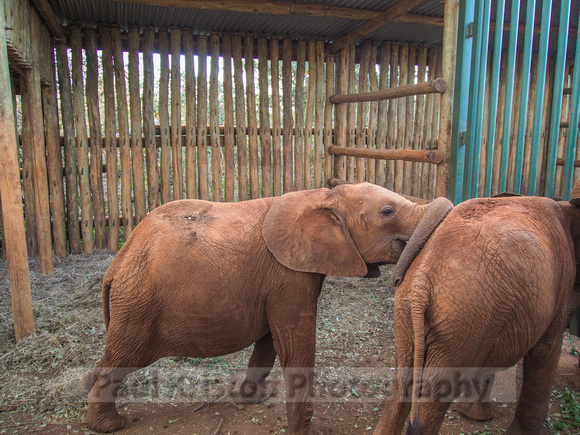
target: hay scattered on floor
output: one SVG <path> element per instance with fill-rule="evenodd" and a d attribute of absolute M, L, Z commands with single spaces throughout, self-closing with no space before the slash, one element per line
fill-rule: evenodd
<path fill-rule="evenodd" d="M 6 262 L 0 260 L 0 414 L 0 420 L 9 418 L 18 425 L 19 418 L 36 416 L 41 422 L 83 418 L 86 407 L 86 393 L 82 385 L 83 376 L 96 364 L 104 349 L 105 335 L 101 305 L 101 281 L 114 256 L 108 251 L 96 251 L 89 255 L 75 255 L 61 260 L 55 258 L 55 272 L 49 276 L 40 274 L 37 261 L 32 260 L 30 264 L 32 293 L 36 327 L 35 332 L 15 346 L 7 267 Z M 392 323 L 393 292 L 390 283 L 390 266 L 384 266 L 380 279 L 327 278 L 319 301 L 317 341 L 317 367 L 366 367 L 370 365 L 381 365 L 392 360 L 394 353 Z M 246 366 L 251 352 L 249 348 L 231 355 L 203 360 L 198 358 L 166 358 L 156 363 L 147 370 L 138 371 L 127 380 L 131 394 L 146 394 L 152 383 L 151 372 L 157 369 L 175 371 L 182 369 L 221 367 L 229 371 Z M 163 397 L 170 397 L 176 386 L 171 380 L 154 386 L 163 390 L 155 392 Z M 123 389 L 120 393 L 121 402 L 129 393 Z"/>

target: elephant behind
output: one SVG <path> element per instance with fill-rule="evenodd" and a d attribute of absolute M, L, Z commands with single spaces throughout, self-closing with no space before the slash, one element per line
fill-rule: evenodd
<path fill-rule="evenodd" d="M 551 387 L 559 359 L 563 332 L 575 310 L 580 306 L 580 289 L 577 270 L 580 253 L 580 212 L 578 199 L 562 202 L 539 197 L 469 199 L 454 208 L 428 240 L 409 268 L 395 295 L 395 324 L 397 377 L 377 427 L 375 433 L 400 434 L 410 411 L 409 433 L 437 434 L 451 401 L 461 392 L 455 390 L 445 398 L 429 393 L 427 387 L 469 368 L 472 378 L 493 380 L 493 373 L 502 368 L 511 367 L 524 357 L 523 383 L 514 418 L 508 429 L 509 434 L 540 434 L 547 411 Z"/>
<path fill-rule="evenodd" d="M 87 425 L 93 430 L 108 432 L 122 428 L 126 423 L 116 410 L 115 404 L 118 388 L 127 374 L 166 356 L 209 357 L 235 352 L 255 343 L 246 377 L 241 387 L 241 395 L 253 400 L 265 400 L 270 394 L 265 381 L 277 355 L 284 372 L 287 394 L 288 431 L 295 433 L 316 432 L 311 423 L 312 405 L 309 399 L 315 355 L 316 311 L 318 298 L 325 275 L 346 276 L 377 276 L 378 264 L 396 262 L 405 245 L 421 219 L 428 225 L 431 218 L 450 205 L 446 200 L 422 207 L 384 188 L 364 183 L 285 194 L 278 198 L 268 198 L 236 203 L 214 203 L 198 200 L 181 200 L 162 205 L 147 216 L 132 233 L 109 267 L 103 282 L 103 309 L 107 330 L 105 351 L 97 366 L 85 379 L 88 395 Z"/>

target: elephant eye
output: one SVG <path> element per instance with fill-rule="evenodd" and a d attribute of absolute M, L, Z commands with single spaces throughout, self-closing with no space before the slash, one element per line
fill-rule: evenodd
<path fill-rule="evenodd" d="M 391 206 L 390 205 L 386 205 L 381 208 L 380 214 L 384 217 L 390 217 L 395 213 L 395 209 Z"/>

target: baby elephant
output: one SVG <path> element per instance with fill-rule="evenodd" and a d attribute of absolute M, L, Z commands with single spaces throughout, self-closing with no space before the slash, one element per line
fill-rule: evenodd
<path fill-rule="evenodd" d="M 462 390 L 458 388 L 447 389 L 445 398 L 438 396 L 435 386 L 458 380 L 457 375 L 466 374 L 471 379 L 492 383 L 494 371 L 513 366 L 523 357 L 523 383 L 513 422 L 507 430 L 507 434 L 540 434 L 546 416 L 551 388 L 559 358 L 563 332 L 580 302 L 578 267 L 580 255 L 580 211 L 578 198 L 567 203 L 539 197 L 469 199 L 455 208 L 434 232 L 410 266 L 395 295 L 395 324 L 397 376 L 375 434 L 400 434 L 409 413 L 411 417 L 408 433 L 437 434 L 450 403 Z"/>
<path fill-rule="evenodd" d="M 165 204 L 153 211 L 138 225 L 111 264 L 104 278 L 102 290 L 104 317 L 107 330 L 105 352 L 95 368 L 85 379 L 88 395 L 87 425 L 95 431 L 110 432 L 124 427 L 126 422 L 116 411 L 115 402 L 119 386 L 127 374 L 166 356 L 211 357 L 235 352 L 255 343 L 241 394 L 262 400 L 269 396 L 265 382 L 277 354 L 284 372 L 287 394 L 288 431 L 295 433 L 316 432 L 311 423 L 312 404 L 309 400 L 315 356 L 315 332 L 317 301 L 325 275 L 346 276 L 377 276 L 378 264 L 396 262 L 409 238 L 427 211 L 425 222 L 440 208 L 438 201 L 426 206 L 420 206 L 384 188 L 365 183 L 339 186 L 332 190 L 322 189 L 289 193 L 277 198 L 268 198 L 236 203 L 214 203 L 198 200 L 181 200 Z M 295 376 L 301 376 L 304 382 L 296 383 Z"/>

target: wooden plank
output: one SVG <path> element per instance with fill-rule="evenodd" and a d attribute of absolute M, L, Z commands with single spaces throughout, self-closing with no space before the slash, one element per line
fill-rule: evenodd
<path fill-rule="evenodd" d="M 283 90 L 283 171 L 283 193 L 287 193 L 293 191 L 293 135 L 292 98 L 292 41 L 290 37 L 283 38 L 283 66 L 282 70 Z"/>
<path fill-rule="evenodd" d="M 313 179 L 313 188 L 319 188 L 323 187 L 323 152 L 324 130 L 323 118 L 325 101 L 324 96 L 324 40 L 317 40 L 315 43 L 315 66 L 316 70 L 315 77 L 315 96 L 314 119 L 314 157 L 313 166 L 314 170 Z"/>
<path fill-rule="evenodd" d="M 376 145 L 376 149 L 386 149 L 387 125 L 393 121 L 387 118 L 389 102 L 385 100 L 378 103 L 377 114 Z M 380 75 L 378 86 L 379 90 L 387 89 L 389 82 L 389 68 L 391 53 L 391 42 L 386 42 L 380 45 L 380 59 L 379 61 Z M 376 170 L 375 183 L 381 186 L 387 187 L 386 182 L 386 165 L 384 161 L 380 160 L 376 162 Z"/>
<path fill-rule="evenodd" d="M 335 104 L 368 102 L 373 101 L 379 101 L 426 94 L 437 93 L 442 93 L 446 91 L 447 87 L 445 81 L 441 78 L 437 78 L 426 82 L 405 84 L 401 86 L 374 92 L 359 92 L 355 94 L 332 95 L 329 100 Z"/>
<path fill-rule="evenodd" d="M 28 103 L 30 99 L 30 94 L 26 76 L 20 78 L 21 97 L 22 125 L 21 144 L 22 156 L 22 184 L 24 208 L 24 214 L 26 226 L 26 243 L 29 257 L 38 257 L 38 243 L 34 191 L 34 175 L 32 155 L 31 132 L 30 106 Z"/>
<path fill-rule="evenodd" d="M 141 111 L 140 80 L 139 50 L 140 36 L 140 28 L 132 24 L 129 28 L 129 51 L 128 55 L 130 112 L 131 127 L 130 134 L 130 140 L 132 164 L 133 176 L 133 197 L 135 217 L 135 227 L 146 217 L 145 180 L 144 168 L 143 127 L 143 120 Z"/>
<path fill-rule="evenodd" d="M 368 116 L 369 120 L 367 132 L 367 147 L 371 149 L 377 149 L 376 142 L 377 130 L 378 102 L 371 102 L 369 105 L 369 114 Z M 371 44 L 371 52 L 369 62 L 369 89 L 372 91 L 378 91 L 378 79 L 376 70 L 377 62 L 378 48 L 376 44 Z M 376 185 L 376 176 L 377 162 L 367 162 L 367 180 Z"/>
<path fill-rule="evenodd" d="M 346 93 L 348 88 L 348 67 L 350 55 L 350 47 L 347 47 L 337 55 L 335 68 L 336 74 L 335 86 L 338 93 Z M 340 105 L 334 109 L 335 120 L 334 121 L 334 138 L 333 145 L 346 146 L 347 142 L 347 107 Z M 337 157 L 332 158 L 334 162 L 333 173 L 333 177 L 343 179 L 347 179 L 346 161 L 346 157 L 341 156 Z"/>
<path fill-rule="evenodd" d="M 99 91 L 98 87 L 99 79 L 97 54 L 96 33 L 95 29 L 85 28 L 86 58 L 86 98 L 90 135 L 89 139 L 90 153 L 90 180 L 93 205 L 95 236 L 95 247 L 98 249 L 105 249 L 107 242 L 107 234 L 103 185 L 102 172 L 102 141 L 101 122 L 99 104 Z"/>
<path fill-rule="evenodd" d="M 440 127 L 443 117 L 443 94 L 433 94 L 434 101 L 432 126 L 431 135 L 434 139 L 432 143 L 432 149 L 439 149 L 441 148 L 439 135 L 437 133 L 441 131 Z M 432 198 L 436 197 L 436 173 L 438 173 L 440 166 L 446 162 L 445 157 L 445 153 L 442 151 L 444 159 L 438 166 L 430 165 L 431 169 L 429 173 L 428 191 L 427 198 Z M 443 75 L 442 58 L 442 52 L 440 48 L 437 48 L 438 52 L 438 59 L 435 71 L 435 75 L 439 77 Z M 435 120 L 439 120 L 439 122 L 435 122 Z"/>
<path fill-rule="evenodd" d="M 259 177 L 258 133 L 257 128 L 256 99 L 255 88 L 254 65 L 254 38 L 253 34 L 246 34 L 244 41 L 244 50 L 245 66 L 246 88 L 247 116 L 248 122 L 248 148 L 249 162 L 250 184 L 250 199 L 258 198 L 260 194 Z"/>
<path fill-rule="evenodd" d="M 104 113 L 105 143 L 107 171 L 107 190 L 108 216 L 108 234 L 107 245 L 109 250 L 116 252 L 119 248 L 120 222 L 120 216 L 118 196 L 117 159 L 116 132 L 116 114 L 114 80 L 114 71 L 112 57 L 112 43 L 110 31 L 108 27 L 100 25 L 98 30 L 102 48 L 103 82 L 104 104 Z"/>
<path fill-rule="evenodd" d="M 427 94 L 425 98 L 425 115 L 422 128 L 423 130 L 422 135 L 423 137 L 424 149 L 432 149 L 434 138 L 431 136 L 433 123 L 438 123 L 438 120 L 433 118 L 434 94 Z M 431 171 L 435 169 L 430 164 L 423 164 L 421 169 L 420 190 L 418 196 L 425 198 L 428 196 L 429 186 L 429 176 Z M 427 74 L 430 81 L 435 75 L 438 59 L 438 49 L 434 47 L 430 47 L 428 50 Z"/>
<path fill-rule="evenodd" d="M 357 27 L 347 34 L 341 37 L 336 41 L 329 45 L 327 49 L 329 53 L 334 54 L 338 52 L 350 44 L 356 43 L 372 33 L 380 29 L 390 22 L 393 22 L 396 18 L 406 14 L 426 1 L 424 0 L 400 0 L 380 15 L 373 19 Z"/>
<path fill-rule="evenodd" d="M 173 199 L 178 200 L 183 198 L 183 157 L 181 127 L 181 78 L 180 65 L 181 43 L 181 28 L 172 25 L 170 30 L 171 66 L 171 134 L 173 189 Z"/>
<path fill-rule="evenodd" d="M 257 41 L 258 45 L 259 79 L 259 90 L 260 94 L 259 105 L 261 156 L 262 182 L 261 194 L 263 198 L 272 196 L 272 146 L 269 111 L 269 103 L 270 101 L 268 89 L 269 82 L 268 77 L 268 47 L 266 37 L 260 36 Z"/>
<path fill-rule="evenodd" d="M 324 115 L 324 144 L 324 168 L 323 181 L 330 179 L 333 175 L 333 169 L 334 167 L 333 156 L 327 151 L 333 144 L 335 128 L 333 128 L 334 110 L 333 104 L 329 102 L 329 98 L 325 98 Z M 326 75 L 325 73 L 325 95 L 330 95 L 335 92 L 335 56 L 329 56 L 325 58 Z"/>
<path fill-rule="evenodd" d="M 397 127 L 395 147 L 404 148 L 405 142 L 405 137 L 407 114 L 407 98 L 402 98 L 398 100 L 397 113 Z M 400 67 L 399 84 L 403 83 L 404 84 L 408 83 L 408 71 L 409 45 L 401 45 L 399 48 L 399 63 Z M 403 193 L 404 175 L 404 161 L 397 161 L 395 165 L 395 169 L 394 190 L 399 193 Z"/>
<path fill-rule="evenodd" d="M 117 108 L 118 130 L 120 145 L 121 175 L 121 205 L 124 233 L 124 240 L 126 241 L 133 229 L 134 224 L 132 206 L 131 171 L 130 139 L 129 132 L 129 118 L 127 98 L 127 90 L 120 28 L 116 25 L 111 27 L 111 34 L 113 42 L 113 52 Z"/>
<path fill-rule="evenodd" d="M 358 82 L 358 92 L 363 93 L 367 92 L 368 88 L 369 60 L 370 62 L 371 47 L 370 43 L 368 42 L 363 44 L 360 57 L 360 64 Z M 356 142 L 355 146 L 362 149 L 367 147 L 366 138 L 366 121 L 368 110 L 368 104 L 365 102 L 359 102 L 357 110 L 356 127 Z M 364 158 L 357 158 L 355 163 L 356 165 L 356 182 L 362 182 L 366 180 L 366 162 Z"/>
<path fill-rule="evenodd" d="M 6 247 L 5 251 L 7 260 L 15 335 L 17 342 L 34 331 L 34 320 L 24 225 L 23 209 L 18 160 L 17 142 L 10 77 L 10 71 L 6 49 L 0 52 L 0 159 L 2 166 L 0 173 L 0 192 L 2 212 L 2 229 Z M 5 21 L 4 6 L 0 10 L 0 28 L 5 29 Z M 0 31 L 0 47 L 6 47 L 5 31 Z"/>
<path fill-rule="evenodd" d="M 245 92 L 243 78 L 242 49 L 242 39 L 240 34 L 234 34 L 233 41 L 234 77 L 235 86 L 236 130 L 236 143 L 238 159 L 238 194 L 239 200 L 248 200 L 247 153 L 246 127 L 245 110 Z"/>
<path fill-rule="evenodd" d="M 358 157 L 363 158 L 391 160 L 399 160 L 407 162 L 423 162 L 439 164 L 443 158 L 441 152 L 437 150 L 421 150 L 399 149 L 384 150 L 356 148 L 343 147 L 339 146 L 332 146 L 329 150 L 330 154 Z"/>
<path fill-rule="evenodd" d="M 221 171 L 221 158 L 220 143 L 219 120 L 219 90 L 218 86 L 219 66 L 220 42 L 220 38 L 218 33 L 212 33 L 210 40 L 211 53 L 210 86 L 210 96 L 209 100 L 210 108 L 210 133 L 211 159 L 212 201 L 221 201 L 221 184 L 222 180 Z"/>
<path fill-rule="evenodd" d="M 356 146 L 356 105 L 349 104 L 347 107 L 347 146 L 353 148 Z M 355 72 L 356 64 L 355 60 L 356 56 L 356 46 L 352 44 L 349 51 L 348 68 L 347 67 L 348 75 L 348 93 L 355 93 Z M 349 181 L 355 181 L 355 160 L 351 157 L 347 157 L 346 161 L 347 179 Z"/>
<path fill-rule="evenodd" d="M 198 63 L 197 104 L 197 139 L 198 161 L 198 169 L 199 179 L 198 183 L 199 191 L 199 198 L 205 200 L 209 200 L 209 173 L 208 162 L 207 139 L 208 111 L 208 104 L 207 99 L 208 95 L 207 68 L 208 42 L 207 36 L 199 35 L 197 39 L 198 45 Z"/>
<path fill-rule="evenodd" d="M 142 42 L 143 60 L 143 94 L 142 98 L 143 114 L 143 139 L 146 155 L 147 181 L 148 187 L 147 194 L 149 211 L 153 210 L 160 205 L 159 177 L 157 145 L 155 130 L 154 104 L 153 100 L 154 78 L 153 51 L 155 39 L 155 31 L 153 27 L 145 27 L 143 34 Z M 186 69 L 187 67 L 187 57 L 186 59 Z M 188 101 L 194 101 L 194 98 Z"/>
<path fill-rule="evenodd" d="M 305 39 L 299 39 L 297 47 L 296 75 L 295 82 L 295 103 L 294 107 L 295 117 L 294 140 L 294 190 L 304 190 L 304 98 L 305 66 L 307 52 Z"/>
<path fill-rule="evenodd" d="M 412 149 L 425 149 L 425 146 L 423 132 L 423 126 L 425 122 L 426 100 L 424 95 L 417 95 L 416 98 L 414 136 L 413 138 Z M 417 82 L 426 82 L 425 80 L 427 61 L 427 45 L 420 45 L 418 48 L 418 75 Z M 420 181 L 422 166 L 418 163 L 414 163 L 412 167 L 411 195 L 416 197 L 420 196 Z"/>
<path fill-rule="evenodd" d="M 304 189 L 312 189 L 312 157 L 313 153 L 312 144 L 312 139 L 313 125 L 312 127 L 314 106 L 316 95 L 316 60 L 315 41 L 311 40 L 307 43 L 308 59 L 308 82 L 307 99 L 305 112 L 304 129 L 303 169 L 304 177 Z"/>
<path fill-rule="evenodd" d="M 192 29 L 183 29 L 183 43 L 185 59 L 186 104 L 186 126 L 185 149 L 185 198 L 197 198 L 197 156 L 196 137 L 197 133 L 196 112 L 196 85 L 194 65 L 194 38 Z"/>
<path fill-rule="evenodd" d="M 234 120 L 233 80 L 232 77 L 232 34 L 225 31 L 222 35 L 222 42 L 224 69 L 223 73 L 224 117 L 224 160 L 225 182 L 224 197 L 225 201 L 230 202 L 235 200 L 235 139 L 234 135 L 235 131 Z"/>
<path fill-rule="evenodd" d="M 272 153 L 273 175 L 273 192 L 274 196 L 280 196 L 282 193 L 282 171 L 281 148 L 281 136 L 282 132 L 281 128 L 280 109 L 280 98 L 279 67 L 280 56 L 279 47 L 279 38 L 274 36 L 270 38 L 271 77 L 272 99 Z"/>
<path fill-rule="evenodd" d="M 415 103 L 413 95 L 407 97 L 406 111 L 407 109 L 406 120 L 404 142 L 402 145 L 405 149 L 412 149 L 413 145 L 414 118 L 415 114 Z M 416 46 L 413 44 L 409 46 L 408 69 L 408 83 L 413 84 L 416 79 L 416 73 L 415 69 L 416 65 Z M 410 162 L 405 162 L 404 165 L 403 188 L 403 193 L 410 195 L 412 188 L 412 179 L 413 175 L 412 170 L 413 164 Z"/>
<path fill-rule="evenodd" d="M 396 149 L 396 143 L 397 125 L 399 121 L 397 114 L 399 103 L 394 101 L 389 102 L 387 115 L 388 123 L 386 137 L 386 149 Z M 391 47 L 390 60 L 390 80 L 389 87 L 394 87 L 398 85 L 399 73 L 398 74 L 399 62 L 399 43 L 393 43 Z M 395 180 L 396 166 L 395 162 L 388 162 L 386 166 L 386 178 L 385 185 L 388 189 L 395 190 Z"/>
<path fill-rule="evenodd" d="M 61 258 L 67 257 L 66 234 L 66 224 L 65 203 L 63 181 L 63 160 L 60 142 L 58 111 L 56 93 L 56 81 L 54 75 L 56 68 L 54 56 L 50 58 L 50 68 L 53 72 L 53 79 L 49 85 L 42 88 L 42 94 L 45 123 L 45 135 L 47 158 L 47 167 L 50 195 L 50 203 L 52 215 L 52 229 L 54 249 L 54 253 Z"/>
<path fill-rule="evenodd" d="M 169 54 L 169 37 L 167 29 L 164 28 L 159 30 L 158 37 L 160 64 L 159 95 L 159 104 L 158 108 L 160 131 L 160 174 L 161 196 L 161 204 L 171 201 L 171 186 L 170 182 L 171 162 L 171 139 L 169 115 L 169 62 L 168 58 Z"/>

